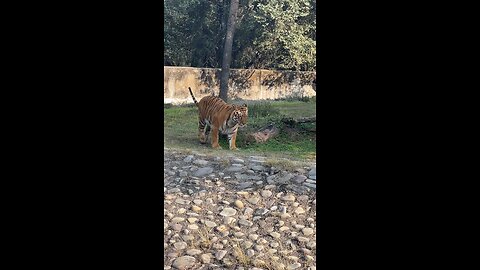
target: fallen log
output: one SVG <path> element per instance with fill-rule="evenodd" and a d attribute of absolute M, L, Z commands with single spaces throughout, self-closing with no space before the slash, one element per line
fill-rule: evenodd
<path fill-rule="evenodd" d="M 282 118 L 282 120 L 281 121 L 285 123 L 290 125 L 294 125 L 302 123 L 309 123 L 316 122 L 316 115 L 315 117 L 297 118 L 299 119 L 287 118 Z"/>
<path fill-rule="evenodd" d="M 247 137 L 247 141 L 250 142 L 263 143 L 279 134 L 279 129 L 272 124 L 270 124 L 266 126 L 253 133 L 248 134 Z"/>

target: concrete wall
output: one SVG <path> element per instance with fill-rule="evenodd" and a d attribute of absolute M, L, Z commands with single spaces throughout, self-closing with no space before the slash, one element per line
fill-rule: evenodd
<path fill-rule="evenodd" d="M 236 69 L 231 69 L 229 83 L 229 99 L 258 100 L 273 99 L 293 97 L 316 96 L 314 80 L 316 79 L 316 72 L 310 72 L 278 71 L 270 70 Z M 164 66 L 164 103 L 189 103 L 193 102 L 188 90 L 190 86 L 198 102 L 204 96 L 209 95 L 214 91 L 215 95 L 219 96 L 220 76 L 220 69 L 181 67 L 172 67 Z"/>

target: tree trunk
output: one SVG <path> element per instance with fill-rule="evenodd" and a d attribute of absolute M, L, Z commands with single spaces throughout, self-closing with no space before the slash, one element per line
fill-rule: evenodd
<path fill-rule="evenodd" d="M 224 49 L 222 63 L 222 67 L 220 77 L 220 92 L 219 97 L 227 103 L 228 95 L 228 81 L 230 69 L 231 58 L 233 39 L 235 28 L 235 22 L 236 16 L 238 9 L 239 4 L 239 0 L 231 0 L 230 5 L 230 9 L 228 21 L 227 26 L 226 36 Z"/>

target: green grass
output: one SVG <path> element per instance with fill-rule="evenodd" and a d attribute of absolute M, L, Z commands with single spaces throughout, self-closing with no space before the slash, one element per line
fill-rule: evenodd
<path fill-rule="evenodd" d="M 295 118 L 304 117 L 310 117 L 315 115 L 316 107 L 316 101 L 311 100 L 292 101 L 252 102 L 249 106 L 249 118 L 247 126 L 239 131 L 237 137 L 237 147 L 241 149 L 234 154 L 257 155 L 263 155 L 271 157 L 281 157 L 290 158 L 298 160 L 311 160 L 316 158 L 316 133 L 308 130 L 315 130 L 315 123 L 303 124 L 293 128 L 286 125 L 279 120 L 285 117 L 291 117 Z M 228 138 L 221 134 L 219 142 L 224 150 L 212 150 L 209 139 L 209 144 L 203 145 L 198 142 L 198 112 L 196 107 L 192 106 L 169 106 L 164 109 L 164 143 L 165 147 L 187 150 L 193 150 L 208 153 L 227 154 L 232 152 L 228 149 Z M 281 130 L 279 135 L 262 144 L 256 143 L 249 143 L 246 134 L 253 132 L 269 124 L 272 123 Z"/>

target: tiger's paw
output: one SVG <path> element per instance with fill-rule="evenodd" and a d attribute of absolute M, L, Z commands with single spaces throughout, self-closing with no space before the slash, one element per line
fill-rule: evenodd
<path fill-rule="evenodd" d="M 224 149 L 219 145 L 215 145 L 217 146 L 212 146 L 212 148 L 219 150 L 220 149 Z"/>
<path fill-rule="evenodd" d="M 205 144 L 207 141 L 207 140 L 206 136 L 202 135 L 200 135 L 199 138 L 199 140 L 201 144 Z"/>
<path fill-rule="evenodd" d="M 241 148 L 233 147 L 235 148 L 230 148 L 230 150 L 235 151 L 239 151 L 240 149 Z"/>

